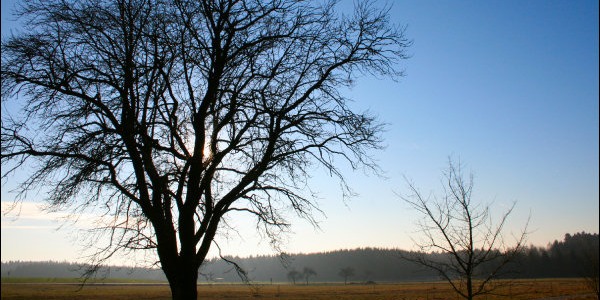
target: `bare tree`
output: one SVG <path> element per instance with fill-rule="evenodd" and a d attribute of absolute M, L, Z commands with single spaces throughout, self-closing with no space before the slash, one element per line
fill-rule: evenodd
<path fill-rule="evenodd" d="M 347 280 L 355 275 L 355 271 L 354 268 L 350 267 L 346 267 L 341 269 L 340 270 L 338 274 L 338 275 L 344 279 L 344 284 L 347 284 Z"/>
<path fill-rule="evenodd" d="M 490 283 L 495 279 L 499 278 L 507 268 L 507 264 L 522 250 L 526 236 L 527 223 L 524 229 L 515 239 L 513 245 L 508 245 L 503 235 L 503 230 L 507 222 L 508 217 L 514 209 L 515 204 L 502 214 L 498 223 L 494 224 L 491 217 L 489 205 L 483 205 L 472 200 L 473 178 L 472 173 L 468 178 L 464 178 L 460 163 L 456 166 L 450 158 L 448 169 L 444 173 L 444 192 L 440 199 L 433 195 L 427 198 L 416 188 L 414 184 L 407 180 L 410 195 L 400 197 L 425 217 L 418 225 L 423 234 L 423 240 L 415 242 L 421 251 L 403 255 L 404 258 L 436 271 L 442 278 L 450 283 L 455 292 L 464 298 L 470 300 L 477 296 L 492 293 L 499 285 Z M 440 254 L 436 256 L 431 253 L 436 252 Z"/>
<path fill-rule="evenodd" d="M 335 1 L 325 2 L 269 0 L 214 0 L 210 1 L 114 0 L 110 1 L 26 0 L 18 13 L 26 28 L 2 41 L 1 91 L 3 104 L 1 143 L 2 178 L 8 180 L 17 169 L 31 170 L 18 189 L 23 197 L 27 191 L 44 188 L 51 208 L 81 212 L 90 209 L 102 210 L 106 218 L 98 229 L 107 231 L 110 242 L 95 255 L 98 265 L 119 250 L 155 249 L 175 299 L 195 299 L 198 272 L 228 212 L 244 212 L 256 216 L 258 225 L 273 241 L 289 225 L 283 212 L 290 209 L 311 222 L 318 207 L 312 194 L 305 192 L 310 169 L 321 165 L 344 183 L 338 160 L 346 161 L 354 168 L 376 168 L 367 151 L 380 148 L 381 125 L 371 114 L 352 111 L 338 89 L 350 86 L 357 76 L 367 74 L 396 78 L 403 73 L 396 68 L 409 44 L 402 29 L 389 23 L 388 10 L 375 8 L 370 2 L 357 2 L 353 15 L 345 16 L 335 12 Z"/>
<path fill-rule="evenodd" d="M 297 280 L 301 279 L 303 275 L 303 274 L 294 269 L 291 269 L 287 274 L 288 280 L 289 280 L 295 285 Z"/>
<path fill-rule="evenodd" d="M 304 267 L 303 270 L 302 275 L 304 276 L 306 283 L 307 286 L 308 284 L 310 275 L 311 276 L 316 276 L 317 274 L 315 270 L 309 267 Z"/>

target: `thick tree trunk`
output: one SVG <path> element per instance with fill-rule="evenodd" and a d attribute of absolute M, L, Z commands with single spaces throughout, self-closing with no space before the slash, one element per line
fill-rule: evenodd
<path fill-rule="evenodd" d="M 197 286 L 198 270 L 194 267 L 189 267 L 187 266 L 172 276 L 173 278 L 169 278 L 169 283 L 173 300 L 197 300 Z"/>
<path fill-rule="evenodd" d="M 472 280 L 472 279 L 471 275 L 468 275 L 467 282 L 467 290 L 468 300 L 473 300 Z"/>

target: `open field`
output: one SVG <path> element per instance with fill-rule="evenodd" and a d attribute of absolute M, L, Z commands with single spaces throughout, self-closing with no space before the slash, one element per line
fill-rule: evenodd
<path fill-rule="evenodd" d="M 452 291 L 448 284 L 440 282 L 376 284 L 371 285 L 353 284 L 346 285 L 336 284 L 289 285 L 287 284 L 259 285 L 219 284 L 209 285 L 203 284 L 198 287 L 199 299 L 292 299 L 296 300 L 313 299 L 355 299 L 400 300 L 459 299 Z M 1 294 L 2 299 L 153 299 L 170 299 L 170 293 L 167 285 L 152 283 L 147 284 L 125 283 L 96 283 L 87 285 L 82 288 L 78 284 L 58 283 L 25 283 L 2 283 Z M 539 280 L 518 280 L 508 283 L 504 281 L 505 286 L 498 291 L 506 296 L 483 296 L 479 298 L 488 300 L 501 299 L 545 299 L 549 300 L 570 299 L 582 300 L 587 299 L 597 299 L 588 291 L 582 279 L 541 279 Z"/>

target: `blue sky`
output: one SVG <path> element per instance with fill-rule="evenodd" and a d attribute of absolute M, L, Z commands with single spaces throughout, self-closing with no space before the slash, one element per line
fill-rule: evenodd
<path fill-rule="evenodd" d="M 362 77 L 348 93 L 358 110 L 368 109 L 388 125 L 383 137 L 387 146 L 384 151 L 374 153 L 385 173 L 385 178 L 362 173 L 347 173 L 348 181 L 358 196 L 344 202 L 335 180 L 318 170 L 314 173 L 313 188 L 320 192 L 320 206 L 326 216 L 316 216 L 321 221 L 319 230 L 292 216 L 294 224 L 283 248 L 290 252 L 311 252 L 366 246 L 412 248 L 411 237 L 419 238 L 415 223 L 420 217 L 394 194 L 407 192 L 403 176 L 410 177 L 424 192 L 439 191 L 441 171 L 446 167 L 448 156 L 458 157 L 475 176 L 475 199 L 484 203 L 491 203 L 495 213 L 503 212 L 513 201 L 517 202 L 508 231 L 517 233 L 531 213 L 529 243 L 541 246 L 568 233 L 581 231 L 599 232 L 599 92 L 598 1 L 392 1 L 391 21 L 408 26 L 405 34 L 415 42 L 408 52 L 413 56 L 402 63 L 407 75 L 398 82 Z M 81 254 L 72 237 L 72 224 L 54 231 L 60 223 L 36 212 L 34 205 L 26 204 L 17 220 L 10 215 L 2 215 L 2 260 L 21 259 L 38 259 L 71 260 Z M 225 253 L 242 255 L 274 253 L 254 232 L 252 220 L 237 218 L 230 221 L 238 226 L 240 233 L 220 236 Z M 2 0 L 2 36 L 14 25 L 4 21 L 12 5 Z M 53 245 L 49 251 L 35 250 L 42 238 Z M 6 183 L 2 188 L 2 203 L 12 199 Z M 351 1 L 342 1 L 342 6 L 351 5 Z M 32 194 L 30 201 L 36 203 L 36 195 Z"/>

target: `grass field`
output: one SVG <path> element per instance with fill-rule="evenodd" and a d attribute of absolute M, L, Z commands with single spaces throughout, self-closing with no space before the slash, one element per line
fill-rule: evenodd
<path fill-rule="evenodd" d="M 350 285 L 336 284 L 291 285 L 284 284 L 262 285 L 216 284 L 212 285 L 201 284 L 198 289 L 199 299 L 291 299 L 295 300 L 314 299 L 347 299 L 408 300 L 459 299 L 452 291 L 448 284 L 440 282 L 426 282 L 424 283 L 405 283 L 368 285 L 354 284 Z M 1 288 L 1 299 L 110 299 L 170 299 L 169 287 L 163 284 L 151 283 L 147 284 L 125 283 L 98 283 L 82 286 L 73 283 L 43 282 L 27 283 L 23 282 L 15 283 L 7 283 L 3 282 Z M 498 291 L 506 296 L 483 296 L 479 298 L 488 300 L 503 299 L 545 299 L 552 300 L 569 299 L 573 300 L 596 299 L 588 290 L 582 280 L 574 279 L 545 279 L 543 280 L 521 280 L 513 281 Z"/>

